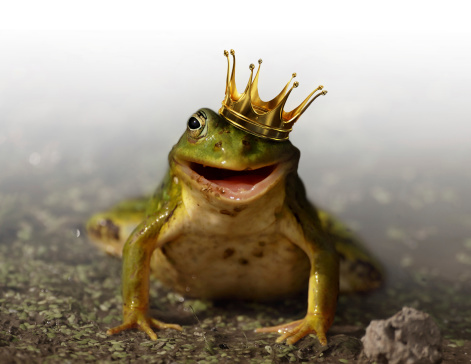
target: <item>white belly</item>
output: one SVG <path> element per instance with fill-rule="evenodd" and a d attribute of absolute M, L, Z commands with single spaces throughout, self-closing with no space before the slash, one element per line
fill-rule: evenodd
<path fill-rule="evenodd" d="M 310 267 L 310 263 L 306 254 L 289 240 L 303 237 L 291 232 L 281 234 L 281 226 L 292 217 L 284 204 L 285 193 L 284 184 L 280 183 L 259 198 L 249 203 L 225 202 L 214 198 L 204 199 L 198 190 L 182 189 L 182 205 L 169 220 L 160 238 L 152 260 L 152 270 L 163 283 L 176 291 L 188 296 L 214 299 L 235 298 L 254 300 L 268 300 L 285 297 L 307 289 Z"/>
<path fill-rule="evenodd" d="M 181 236 L 175 240 L 166 244 L 154 254 L 153 269 L 158 278 L 165 284 L 175 290 L 187 296 L 213 299 L 236 298 L 254 300 L 268 300 L 285 297 L 307 289 L 310 265 L 306 254 L 300 249 L 278 233 L 272 233 L 231 238 L 226 236 L 187 234 Z"/>

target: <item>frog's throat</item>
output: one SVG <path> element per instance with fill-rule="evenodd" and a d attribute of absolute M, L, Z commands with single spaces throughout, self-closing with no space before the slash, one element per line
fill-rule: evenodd
<path fill-rule="evenodd" d="M 221 200 L 247 202 L 254 200 L 263 195 L 274 186 L 280 182 L 293 168 L 293 161 L 280 162 L 252 170 L 237 171 L 212 167 L 205 167 L 199 163 L 175 160 L 178 169 L 182 172 L 178 174 L 184 179 L 186 183 L 198 190 L 205 195 L 211 195 L 216 198 Z"/>

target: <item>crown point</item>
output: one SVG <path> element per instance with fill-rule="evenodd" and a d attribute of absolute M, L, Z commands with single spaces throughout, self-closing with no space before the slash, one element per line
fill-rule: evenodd
<path fill-rule="evenodd" d="M 293 125 L 301 115 L 318 96 L 326 95 L 328 91 L 323 91 L 322 85 L 316 89 L 298 106 L 294 109 L 288 112 L 284 111 L 285 103 L 293 88 L 299 87 L 299 82 L 292 80 L 298 75 L 292 72 L 292 77 L 285 86 L 278 96 L 267 102 L 260 99 L 257 88 L 259 72 L 262 59 L 258 60 L 258 70 L 253 80 L 254 64 L 250 64 L 249 68 L 251 72 L 247 86 L 243 93 L 238 93 L 235 84 L 235 52 L 232 48 L 230 51 L 224 50 L 224 54 L 227 59 L 228 65 L 226 87 L 226 96 L 218 113 L 223 117 L 232 125 L 249 133 L 259 137 L 279 141 L 288 140 Z M 230 62 L 229 53 L 233 58 L 232 76 L 230 74 Z"/>

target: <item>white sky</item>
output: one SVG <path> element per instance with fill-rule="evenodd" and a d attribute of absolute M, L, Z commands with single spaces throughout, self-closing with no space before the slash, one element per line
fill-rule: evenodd
<path fill-rule="evenodd" d="M 155 1 L 89 0 L 74 1 L 60 0 L 16 0 L 14 1 L 2 1 L 0 7 L 0 29 L 15 29 L 134 30 L 186 30 L 213 29 L 228 30 L 235 32 L 245 29 L 263 30 L 269 28 L 289 31 L 293 30 L 312 29 L 339 31 L 448 32 L 470 32 L 469 16 L 470 5 L 469 1 L 344 1 L 244 1 Z"/>

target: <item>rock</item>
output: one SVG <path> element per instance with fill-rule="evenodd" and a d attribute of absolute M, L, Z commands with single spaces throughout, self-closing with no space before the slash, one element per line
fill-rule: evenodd
<path fill-rule="evenodd" d="M 442 357 L 441 350 L 441 336 L 438 327 L 429 315 L 423 312 L 404 306 L 402 310 L 390 318 L 385 320 L 373 320 L 367 328 L 365 336 L 361 339 L 363 343 L 364 349 L 363 354 L 370 360 L 379 363 L 402 364 L 422 364 L 437 363 L 441 362 Z"/>

